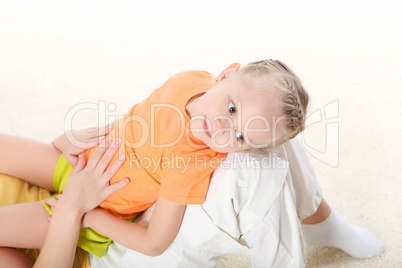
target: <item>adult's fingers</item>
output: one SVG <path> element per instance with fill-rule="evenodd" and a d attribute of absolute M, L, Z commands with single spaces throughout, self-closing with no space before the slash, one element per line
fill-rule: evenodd
<path fill-rule="evenodd" d="M 88 162 L 87 167 L 87 168 L 94 169 L 95 169 L 105 152 L 109 147 L 111 142 L 111 137 L 107 137 L 99 146 L 95 151 L 94 153 Z"/>
<path fill-rule="evenodd" d="M 104 172 L 110 163 L 112 159 L 118 150 L 121 144 L 121 139 L 117 139 L 114 144 L 114 146 L 110 146 L 106 152 L 104 154 L 100 160 L 96 168 L 99 171 Z"/>
<path fill-rule="evenodd" d="M 105 136 L 96 136 L 98 137 L 91 138 L 86 140 L 83 147 L 80 148 L 85 149 L 90 149 L 94 147 L 95 147 L 101 143 L 102 143 L 105 138 Z"/>
<path fill-rule="evenodd" d="M 114 123 L 108 125 L 99 127 L 93 127 L 89 128 L 79 131 L 79 133 L 82 139 L 85 140 L 96 139 L 100 137 L 104 136 L 110 133 L 114 127 Z"/>
<path fill-rule="evenodd" d="M 114 122 L 108 125 L 104 126 L 98 128 L 98 132 L 97 135 L 100 136 L 104 136 L 108 134 L 113 130 L 115 124 Z"/>
<path fill-rule="evenodd" d="M 46 198 L 44 201 L 47 205 L 54 206 L 52 207 L 56 206 L 56 205 L 58 201 L 59 200 L 57 200 L 53 198 Z"/>
<path fill-rule="evenodd" d="M 73 173 L 77 173 L 85 168 L 86 164 L 86 160 L 84 156 L 82 154 L 78 156 L 76 164 L 75 164 Z"/>
<path fill-rule="evenodd" d="M 102 177 L 102 181 L 105 183 L 111 179 L 117 172 L 119 169 L 123 164 L 126 159 L 126 158 L 125 154 L 121 154 L 118 159 L 118 160 L 113 163 L 105 172 Z"/>
<path fill-rule="evenodd" d="M 69 163 L 74 167 L 75 167 L 78 161 L 78 157 L 77 155 L 73 155 L 66 153 L 65 152 L 64 156 L 68 163 Z"/>
<path fill-rule="evenodd" d="M 130 179 L 128 178 L 124 178 L 124 179 L 109 186 L 108 187 L 106 191 L 107 197 L 108 197 L 114 193 L 125 187 L 130 181 Z"/>

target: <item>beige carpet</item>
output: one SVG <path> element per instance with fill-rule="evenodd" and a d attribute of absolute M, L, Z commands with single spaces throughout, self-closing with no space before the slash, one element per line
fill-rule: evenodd
<path fill-rule="evenodd" d="M 198 1 L 199 6 L 191 7 L 184 1 L 155 4 L 153 10 L 133 5 L 124 9 L 98 1 L 99 5 L 89 4 L 81 6 L 72 1 L 70 7 L 65 4 L 49 5 L 44 1 L 28 4 L 24 2 L 0 1 L 0 115 L 1 131 L 48 141 L 64 131 L 66 121 L 66 127 L 80 128 L 96 124 L 125 113 L 130 105 L 143 99 L 148 93 L 176 72 L 189 69 L 205 69 L 215 74 L 234 61 L 246 62 L 264 58 L 281 59 L 297 72 L 312 95 L 309 124 L 303 139 L 317 170 L 327 201 L 351 223 L 367 228 L 385 244 L 387 250 L 381 256 L 367 260 L 355 260 L 337 249 L 322 247 L 308 247 L 308 267 L 402 267 L 402 248 L 401 165 L 402 67 L 402 24 L 394 24 L 397 7 L 384 5 L 366 10 L 364 5 L 318 7 L 299 5 L 295 11 L 285 4 L 278 11 L 271 6 L 259 6 L 263 1 L 252 1 L 247 6 L 226 1 L 218 6 L 212 1 Z M 221 261 L 220 267 L 247 267 L 247 260 L 241 256 L 230 256 Z M 191 8 L 196 14 L 183 11 Z M 383 20 L 378 20 L 378 15 L 382 15 Z"/>

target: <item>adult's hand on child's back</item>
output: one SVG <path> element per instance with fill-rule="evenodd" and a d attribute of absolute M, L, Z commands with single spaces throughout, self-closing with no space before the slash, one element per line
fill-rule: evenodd
<path fill-rule="evenodd" d="M 83 214 L 97 207 L 112 194 L 121 189 L 129 183 L 129 178 L 124 178 L 118 182 L 110 185 L 109 181 L 114 176 L 125 160 L 125 156 L 123 153 L 119 158 L 119 159 L 108 168 L 109 164 L 119 148 L 121 143 L 120 139 L 114 142 L 114 146 L 111 146 L 111 138 L 108 137 L 102 142 L 88 162 L 87 164 L 84 156 L 79 155 L 77 164 L 65 187 L 62 195 L 59 195 L 57 200 L 53 199 L 46 199 L 45 202 L 53 207 L 57 209 L 59 202 L 68 203 L 69 206 L 75 208 Z"/>
<path fill-rule="evenodd" d="M 68 163 L 72 165 L 76 165 L 78 161 L 78 156 L 86 150 L 94 147 L 100 144 L 106 136 L 113 130 L 114 124 L 109 125 L 100 127 L 94 127 L 81 130 L 69 130 L 60 136 L 55 139 L 52 143 L 58 150 L 62 152 Z"/>

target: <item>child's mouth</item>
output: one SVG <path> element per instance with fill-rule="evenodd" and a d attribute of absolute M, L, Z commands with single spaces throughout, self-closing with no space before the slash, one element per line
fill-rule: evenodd
<path fill-rule="evenodd" d="M 206 115 L 204 119 L 203 126 L 204 130 L 207 136 L 211 137 L 211 135 L 208 129 L 208 126 L 206 120 Z"/>

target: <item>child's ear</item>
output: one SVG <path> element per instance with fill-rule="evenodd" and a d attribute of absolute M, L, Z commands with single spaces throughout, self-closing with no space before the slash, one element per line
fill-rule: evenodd
<path fill-rule="evenodd" d="M 237 72 L 240 68 L 240 63 L 234 63 L 230 65 L 223 71 L 221 73 L 216 79 L 218 82 L 223 80 L 230 76 L 231 74 Z"/>

